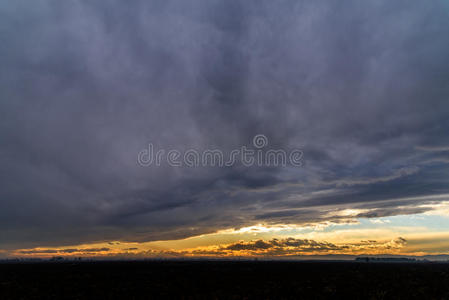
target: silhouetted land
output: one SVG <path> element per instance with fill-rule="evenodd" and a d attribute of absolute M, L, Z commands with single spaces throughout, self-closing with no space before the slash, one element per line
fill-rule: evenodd
<path fill-rule="evenodd" d="M 323 299 L 449 299 L 449 263 L 374 263 L 352 262 L 306 262 L 192 261 L 141 261 L 139 262 L 73 262 L 51 263 L 9 263 L 0 265 L 0 299 L 33 299 L 37 298 L 54 299 L 150 299 L 154 298 L 203 299 Z"/>

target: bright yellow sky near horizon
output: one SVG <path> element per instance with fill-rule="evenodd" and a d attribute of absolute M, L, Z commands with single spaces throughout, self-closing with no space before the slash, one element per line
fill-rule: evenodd
<path fill-rule="evenodd" d="M 122 241 L 108 241 L 86 244 L 55 247 L 40 247 L 28 249 L 3 250 L 3 256 L 10 257 L 37 257 L 46 258 L 54 256 L 85 257 L 138 258 L 179 257 L 295 257 L 302 255 L 326 255 L 335 254 L 358 255 L 381 254 L 420 255 L 449 254 L 449 202 L 444 202 L 433 206 L 431 210 L 424 213 L 377 218 L 352 218 L 360 212 L 349 209 L 338 212 L 348 216 L 347 222 L 338 223 L 329 222 L 313 224 L 309 226 L 302 226 L 291 224 L 257 224 L 253 226 L 236 229 L 229 229 L 179 240 L 154 241 L 141 243 Z"/>

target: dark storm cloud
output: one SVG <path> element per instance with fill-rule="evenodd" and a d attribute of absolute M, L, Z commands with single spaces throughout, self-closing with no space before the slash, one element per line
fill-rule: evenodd
<path fill-rule="evenodd" d="M 373 209 L 376 216 L 411 212 L 405 208 L 397 209 L 396 198 L 404 206 L 433 201 L 425 196 L 448 193 L 447 150 L 449 146 L 449 83 L 449 7 L 442 1 L 218 1 L 94 1 L 16 0 L 0 4 L 0 225 L 0 248 L 115 240 L 141 241 L 180 238 L 231 227 L 250 225 L 261 220 L 302 224 L 327 219 L 322 206 L 348 205 Z M 249 144 L 255 134 L 265 134 L 273 148 L 303 148 L 304 167 L 267 168 L 255 167 L 199 168 L 139 167 L 136 155 L 150 143 L 162 149 L 221 149 L 227 151 Z"/>

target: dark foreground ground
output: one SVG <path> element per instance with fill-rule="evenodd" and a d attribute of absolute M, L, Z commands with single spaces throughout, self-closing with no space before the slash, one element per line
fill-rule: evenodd
<path fill-rule="evenodd" d="M 344 262 L 231 262 L 161 261 L 157 262 L 96 262 L 30 263 L 0 264 L 0 299 L 147 299 L 173 298 L 178 299 L 355 299 L 449 299 L 449 264 L 441 263 L 378 263 Z"/>

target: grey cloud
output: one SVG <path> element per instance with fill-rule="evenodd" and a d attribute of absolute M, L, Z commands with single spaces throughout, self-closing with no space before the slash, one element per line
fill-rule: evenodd
<path fill-rule="evenodd" d="M 416 148 L 419 150 L 434 152 L 448 152 L 449 150 L 449 146 L 417 146 Z"/>
<path fill-rule="evenodd" d="M 325 211 L 319 207 L 338 205 L 368 206 L 380 215 L 401 214 L 395 203 L 382 200 L 447 193 L 447 165 L 439 163 L 445 156 L 439 151 L 449 145 L 448 130 L 449 22 L 447 7 L 440 1 L 300 1 L 179 1 L 92 1 L 18 0 L 0 3 L 0 65 L 0 216 L 0 248 L 68 245 L 98 241 L 143 241 L 180 238 L 227 228 L 250 225 L 261 220 L 269 222 L 307 223 L 325 220 Z M 221 149 L 225 152 L 251 143 L 252 136 L 261 133 L 269 138 L 269 148 L 304 149 L 304 166 L 300 168 L 251 167 L 201 168 L 139 167 L 136 155 L 150 143 L 161 149 Z M 402 202 L 413 210 L 416 202 Z"/>
<path fill-rule="evenodd" d="M 390 216 L 399 215 L 418 214 L 426 212 L 431 210 L 431 208 L 402 208 L 404 209 L 399 208 L 395 209 L 396 208 L 389 208 L 385 209 L 378 209 L 372 210 L 366 213 L 362 213 L 357 215 L 357 217 L 364 218 L 376 218 Z"/>
<path fill-rule="evenodd" d="M 273 247 L 274 246 L 270 243 L 264 242 L 263 240 L 259 240 L 252 243 L 238 243 L 230 245 L 225 248 L 227 250 L 233 250 L 237 251 L 246 250 L 251 250 L 268 249 Z"/>

